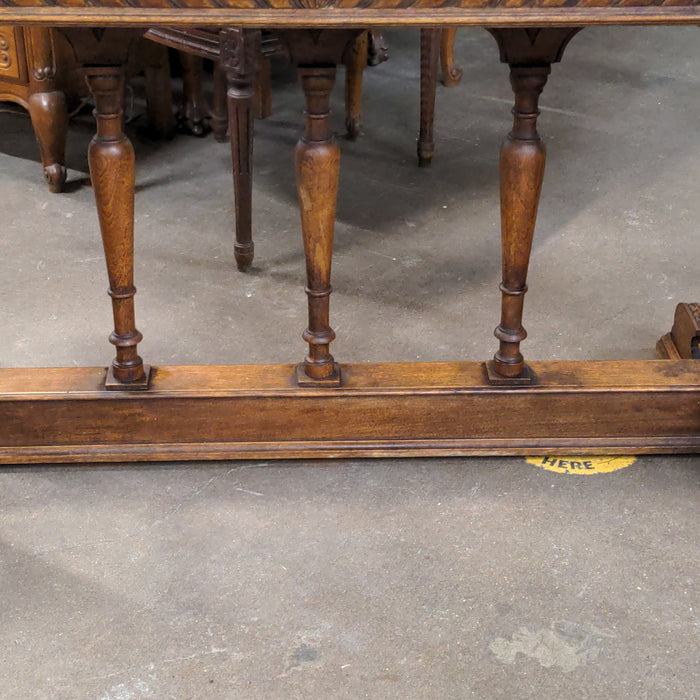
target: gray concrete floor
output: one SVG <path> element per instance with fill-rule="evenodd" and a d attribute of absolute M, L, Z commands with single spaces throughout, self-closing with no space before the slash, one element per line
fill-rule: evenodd
<path fill-rule="evenodd" d="M 697 457 L 644 457 L 620 472 L 583 476 L 555 474 L 514 458 L 4 468 L 0 472 L 0 697 L 116 700 L 163 698 L 699 698 L 698 548 L 699 462 Z M 669 329 L 677 301 L 697 301 L 700 55 L 696 28 L 588 29 L 575 39 L 544 92 L 540 125 L 550 150 L 526 302 L 526 355 L 531 359 L 652 358 L 656 339 Z M 436 162 L 422 171 L 414 165 L 418 86 L 417 32 L 389 32 L 392 59 L 366 74 L 363 137 L 344 143 L 333 280 L 332 323 L 338 334 L 333 350 L 340 361 L 487 359 L 493 352 L 499 300 L 498 144 L 509 127 L 510 87 L 492 39 L 483 31 L 462 30 L 456 52 L 466 71 L 462 86 L 437 93 Z M 291 153 L 299 132 L 301 97 L 292 73 L 282 68 L 275 82 L 273 117 L 257 125 L 255 164 L 256 267 L 245 277 L 233 271 L 230 164 L 227 146 L 181 136 L 169 144 L 146 141 L 141 117 L 129 126 L 137 154 L 137 312 L 144 358 L 152 364 L 295 362 L 303 355 L 303 267 Z M 75 119 L 69 137 L 70 193 L 50 196 L 43 184 L 27 117 L 0 113 L 2 366 L 106 365 L 111 314 L 84 149 L 93 131 L 89 117 Z M 342 90 L 336 91 L 334 124 L 342 129 Z"/>

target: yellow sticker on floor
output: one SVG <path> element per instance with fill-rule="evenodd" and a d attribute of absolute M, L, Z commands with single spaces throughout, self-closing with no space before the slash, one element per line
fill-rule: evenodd
<path fill-rule="evenodd" d="M 548 456 L 544 457 L 527 457 L 526 462 L 556 473 L 567 474 L 596 474 L 613 472 L 631 465 L 637 460 L 637 456 L 583 456 L 579 457 L 573 456 Z"/>

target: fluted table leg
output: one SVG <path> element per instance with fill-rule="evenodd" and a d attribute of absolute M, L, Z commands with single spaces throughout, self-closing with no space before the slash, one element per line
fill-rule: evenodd
<path fill-rule="evenodd" d="M 234 254 L 239 271 L 245 272 L 251 267 L 254 257 L 254 244 L 252 238 L 252 164 L 254 128 L 253 107 L 254 90 L 253 85 L 260 47 L 260 32 L 255 30 L 239 29 L 226 29 L 221 32 L 221 64 L 226 73 L 228 84 L 227 96 L 231 151 L 232 155 L 235 210 L 235 233 Z"/>

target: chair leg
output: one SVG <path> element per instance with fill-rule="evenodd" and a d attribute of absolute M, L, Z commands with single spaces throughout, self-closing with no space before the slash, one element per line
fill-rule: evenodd
<path fill-rule="evenodd" d="M 183 52 L 179 52 L 180 59 L 183 69 L 183 99 L 179 116 L 180 128 L 196 136 L 202 136 L 206 134 L 209 127 L 207 121 L 209 111 L 203 95 L 202 84 L 203 58 Z"/>
<path fill-rule="evenodd" d="M 271 101 L 271 94 L 272 90 L 271 81 L 271 60 L 265 56 L 260 56 L 258 69 L 255 76 L 254 83 L 254 115 L 256 119 L 264 119 L 270 116 L 272 112 Z"/>
<path fill-rule="evenodd" d="M 228 80 L 228 89 L 227 93 L 230 137 L 233 168 L 235 215 L 235 235 L 234 254 L 238 269 L 243 272 L 249 270 L 254 258 L 254 246 L 252 238 L 252 166 L 253 144 L 253 85 L 260 42 L 260 34 L 258 30 L 226 29 L 221 32 L 221 61 Z"/>
<path fill-rule="evenodd" d="M 441 68 L 441 81 L 444 86 L 451 87 L 458 85 L 462 79 L 463 73 L 463 69 L 454 62 L 454 46 L 457 28 L 455 27 L 449 27 L 443 29 L 441 33 L 440 58 Z"/>
<path fill-rule="evenodd" d="M 376 66 L 388 60 L 388 47 L 382 33 L 376 30 L 368 30 L 368 57 L 367 64 L 370 66 Z"/>
<path fill-rule="evenodd" d="M 141 43 L 142 47 L 142 55 L 145 62 L 147 116 L 149 130 L 154 137 L 160 139 L 170 139 L 174 137 L 176 124 L 173 107 L 172 88 L 168 52 L 166 47 L 144 39 Z"/>
<path fill-rule="evenodd" d="M 227 84 L 226 73 L 219 62 L 214 67 L 214 76 L 213 103 L 211 113 L 211 126 L 216 141 L 221 142 L 225 142 L 228 131 L 228 127 Z"/>
<path fill-rule="evenodd" d="M 437 78 L 441 29 L 422 28 L 421 33 L 421 51 L 420 64 L 421 68 L 420 85 L 420 127 L 417 148 L 418 162 L 419 166 L 424 167 L 430 165 L 434 154 L 433 127 L 434 127 L 435 98 Z"/>
<path fill-rule="evenodd" d="M 347 137 L 353 141 L 359 136 L 361 126 L 362 98 L 362 85 L 364 69 L 367 64 L 368 50 L 368 32 L 363 32 L 350 45 L 343 58 L 346 70 L 345 79 L 345 107 L 346 113 L 345 122 Z"/>

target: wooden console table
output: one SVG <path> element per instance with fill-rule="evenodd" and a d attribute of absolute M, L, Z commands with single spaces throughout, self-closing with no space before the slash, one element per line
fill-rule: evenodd
<path fill-rule="evenodd" d="M 545 162 L 545 149 L 537 131 L 538 101 L 553 64 L 560 60 L 569 41 L 585 26 L 605 24 L 700 24 L 700 0 L 236 0 L 0 0 L 0 24 L 57 26 L 72 45 L 83 67 L 96 104 L 97 133 L 90 147 L 89 159 L 109 277 L 115 327 L 109 339 L 117 351 L 110 368 L 0 369 L 0 461 L 5 463 L 297 457 L 554 453 L 700 452 L 700 306 L 680 303 L 671 333 L 659 342 L 660 361 L 525 363 L 519 347 L 526 335 L 522 322 L 526 277 Z M 334 359 L 329 349 L 335 335 L 329 324 L 330 273 L 340 154 L 328 126 L 329 95 L 343 50 L 364 27 L 409 25 L 426 27 L 470 25 L 487 28 L 497 41 L 502 61 L 508 63 L 514 96 L 514 125 L 504 142 L 500 155 L 503 271 L 501 320 L 494 332 L 499 342 L 494 358 L 484 363 L 452 363 L 347 365 Z M 139 333 L 134 322 L 133 249 L 134 160 L 131 145 L 122 130 L 123 69 L 132 42 L 150 26 L 226 26 L 221 53 L 232 89 L 249 75 L 260 27 L 276 27 L 297 65 L 307 104 L 305 134 L 296 147 L 297 178 L 307 270 L 309 324 L 303 335 L 309 350 L 300 365 L 192 367 L 149 367 L 138 354 Z M 241 128 L 232 109 L 232 129 Z"/>

